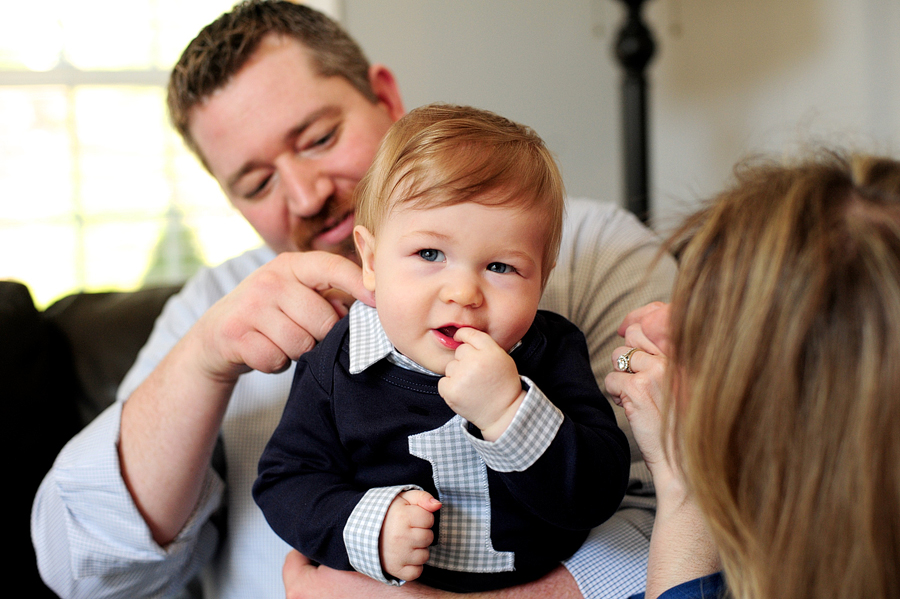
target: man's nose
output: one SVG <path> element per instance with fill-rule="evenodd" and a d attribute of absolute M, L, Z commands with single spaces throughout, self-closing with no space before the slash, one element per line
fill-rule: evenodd
<path fill-rule="evenodd" d="M 484 298 L 478 278 L 474 273 L 462 272 L 448 272 L 441 288 L 440 295 L 440 299 L 447 303 L 455 303 L 461 306 L 469 308 L 476 308 L 482 305 Z"/>
<path fill-rule="evenodd" d="M 334 185 L 331 179 L 312 161 L 291 156 L 286 158 L 277 165 L 284 185 L 284 191 L 286 202 L 291 213 L 301 217 L 311 217 L 319 214 L 326 202 L 335 193 Z"/>

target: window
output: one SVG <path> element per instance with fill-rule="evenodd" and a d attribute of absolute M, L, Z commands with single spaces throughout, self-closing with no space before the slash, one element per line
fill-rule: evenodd
<path fill-rule="evenodd" d="M 205 172 L 169 124 L 165 106 L 165 88 L 171 66 L 201 27 L 232 6 L 234 0 L 78 0 L 49 0 L 38 3 L 6 3 L 0 27 L 0 278 L 26 282 L 40 307 L 76 290 L 132 289 L 147 285 L 182 282 L 202 264 L 215 264 L 261 242 L 255 232 L 227 203 L 214 180 Z"/>

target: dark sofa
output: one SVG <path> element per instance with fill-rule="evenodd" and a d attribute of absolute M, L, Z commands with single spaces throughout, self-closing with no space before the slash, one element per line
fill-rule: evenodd
<path fill-rule="evenodd" d="M 13 547 L 27 547 L 25 551 L 14 551 L 7 570 L 26 580 L 18 595 L 29 597 L 56 597 L 40 582 L 30 540 L 29 517 L 33 497 L 42 479 L 65 442 L 114 400 L 116 389 L 149 335 L 154 321 L 168 298 L 178 290 L 177 286 L 146 289 L 132 292 L 82 293 L 64 297 L 43 311 L 36 309 L 27 286 L 13 281 L 0 281 L 0 372 L 6 406 L 11 410 L 8 429 L 11 433 L 12 481 Z"/>

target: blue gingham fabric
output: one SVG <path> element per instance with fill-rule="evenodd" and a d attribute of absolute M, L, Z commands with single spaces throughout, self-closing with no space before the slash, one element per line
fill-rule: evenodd
<path fill-rule="evenodd" d="M 405 491 L 420 488 L 414 485 L 399 485 L 395 486 L 370 489 L 359 502 L 346 523 L 343 533 L 344 540 L 350 562 L 356 570 L 382 582 L 396 585 L 401 582 L 387 577 L 383 573 L 378 546 L 381 529 L 380 523 L 385 519 L 388 508 L 396 496 Z"/>

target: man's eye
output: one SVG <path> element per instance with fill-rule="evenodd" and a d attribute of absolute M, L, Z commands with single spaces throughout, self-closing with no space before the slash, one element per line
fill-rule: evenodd
<path fill-rule="evenodd" d="M 445 257 L 442 251 L 434 249 L 422 249 L 417 252 L 420 257 L 427 261 L 436 262 L 441 262 L 445 260 Z"/>
<path fill-rule="evenodd" d="M 494 262 L 489 264 L 487 268 L 489 271 L 501 274 L 507 274 L 515 272 L 515 268 L 513 266 L 503 263 L 498 262 Z"/>
<path fill-rule="evenodd" d="M 336 133 L 336 129 L 331 129 L 328 133 L 316 140 L 312 143 L 312 147 L 317 147 L 327 145 L 332 139 Z"/>
<path fill-rule="evenodd" d="M 253 189 L 245 196 L 249 199 L 254 198 L 262 194 L 267 187 L 272 177 L 266 177 Z"/>
<path fill-rule="evenodd" d="M 265 193 L 272 180 L 272 174 L 261 179 L 259 182 L 255 183 L 253 187 L 244 192 L 240 192 L 239 195 L 246 200 L 252 200 L 256 199 Z"/>

